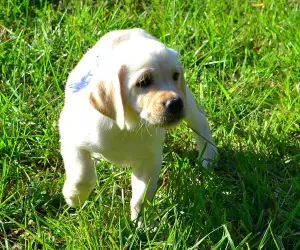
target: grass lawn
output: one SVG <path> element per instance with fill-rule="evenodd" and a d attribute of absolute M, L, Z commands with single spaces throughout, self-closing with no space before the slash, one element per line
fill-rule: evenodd
<path fill-rule="evenodd" d="M 237 1 L 233 0 L 199 0 L 91 1 L 0 0 L 0 249 L 9 249 L 300 249 L 300 92 L 300 3 L 296 0 Z M 64 180 L 64 171 L 59 151 L 59 142 L 57 122 L 64 100 L 64 85 L 69 73 L 89 47 L 108 31 L 141 26 L 170 47 L 177 49 L 185 69 L 186 79 L 198 102 L 205 108 L 221 157 L 218 167 L 211 171 L 203 169 L 199 163 L 191 131 L 184 124 L 168 132 L 164 149 L 164 159 L 157 193 L 152 203 L 144 211 L 145 222 L 150 224 L 148 217 L 150 210 L 157 224 L 156 230 L 139 231 L 130 220 L 130 169 L 123 169 L 105 162 L 97 165 L 98 183 L 94 192 L 82 208 L 70 209 L 63 199 L 61 191 Z"/>

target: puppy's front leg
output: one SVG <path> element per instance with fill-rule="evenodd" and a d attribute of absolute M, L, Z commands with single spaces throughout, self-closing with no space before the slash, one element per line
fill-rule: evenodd
<path fill-rule="evenodd" d="M 147 192 L 145 197 L 148 201 L 152 199 L 157 187 L 157 182 L 162 161 L 160 155 L 160 159 L 154 162 L 153 159 L 147 160 L 132 167 L 132 188 L 131 211 L 131 220 L 135 220 L 137 218 L 141 208 L 141 204 L 146 190 Z"/>
<path fill-rule="evenodd" d="M 93 189 L 95 185 L 96 181 L 96 176 L 94 168 L 90 153 L 82 149 L 78 148 L 74 146 L 67 146 L 62 144 L 61 151 L 63 157 L 65 170 L 66 170 L 66 180 L 64 184 L 63 191 L 64 196 L 66 201 L 68 205 L 72 206 L 76 206 L 82 204 L 88 197 L 90 193 Z"/>
<path fill-rule="evenodd" d="M 203 159 L 202 166 L 206 168 L 211 165 L 211 161 L 217 158 L 218 152 L 213 139 L 211 133 L 204 111 L 199 107 L 192 94 L 190 90 L 187 87 L 186 97 L 187 95 L 187 113 L 186 120 L 189 126 L 193 131 L 194 136 L 198 147 L 199 155 Z"/>

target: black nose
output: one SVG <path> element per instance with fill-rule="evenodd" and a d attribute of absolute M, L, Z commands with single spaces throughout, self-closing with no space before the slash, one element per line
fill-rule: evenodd
<path fill-rule="evenodd" d="M 175 97 L 170 99 L 165 103 L 165 106 L 168 112 L 172 114 L 177 114 L 181 112 L 183 108 L 183 102 L 181 98 L 179 97 Z"/>

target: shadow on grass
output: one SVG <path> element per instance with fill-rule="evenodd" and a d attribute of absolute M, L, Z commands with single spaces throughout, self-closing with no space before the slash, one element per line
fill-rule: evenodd
<path fill-rule="evenodd" d="M 299 231 L 299 220 L 296 220 L 297 204 L 299 197 L 299 191 L 297 185 L 299 178 L 296 165 L 299 152 L 288 142 L 284 142 L 271 138 L 272 143 L 276 145 L 273 149 L 266 154 L 249 150 L 235 150 L 223 147 L 220 151 L 220 161 L 214 171 L 203 169 L 200 163 L 189 159 L 196 159 L 197 154 L 196 150 L 183 151 L 179 148 L 178 155 L 183 157 L 177 159 L 178 166 L 166 171 L 162 179 L 161 188 L 168 193 L 168 198 L 163 206 L 169 207 L 175 204 L 177 209 L 168 214 L 168 218 L 181 218 L 182 224 L 192 225 L 190 235 L 193 240 L 201 235 L 203 237 L 225 223 L 237 244 L 241 241 L 251 232 L 251 236 L 248 241 L 253 248 L 258 247 L 270 223 L 277 244 L 282 245 L 288 248 L 294 247 L 297 241 L 295 232 Z M 220 230 L 210 236 L 211 241 L 215 242 L 222 237 L 224 231 Z M 274 239 L 267 240 L 266 246 L 275 248 Z M 272 237 L 268 231 L 268 239 Z"/>

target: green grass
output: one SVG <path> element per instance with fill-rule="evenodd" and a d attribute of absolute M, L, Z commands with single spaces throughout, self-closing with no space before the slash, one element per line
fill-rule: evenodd
<path fill-rule="evenodd" d="M 208 1 L 158 0 L 146 1 L 86 1 L 0 0 L 0 215 L 0 248 L 5 249 L 299 249 L 300 225 L 300 149 L 299 117 L 300 112 L 300 3 L 296 0 L 264 0 L 264 8 L 251 6 L 257 1 L 212 0 Z M 81 209 L 69 209 L 62 198 L 61 190 L 64 179 L 64 172 L 60 155 L 57 122 L 64 100 L 63 91 L 68 74 L 89 47 L 108 31 L 132 27 L 144 28 L 169 46 L 178 50 L 185 69 L 187 81 L 198 101 L 206 110 L 221 156 L 218 166 L 213 172 L 202 169 L 196 158 L 197 154 L 191 132 L 183 125 L 169 132 L 164 149 L 164 160 L 157 193 L 152 203 L 148 205 L 144 214 L 146 223 L 150 224 L 148 210 L 156 218 L 157 226 L 156 230 L 139 231 L 130 221 L 129 201 L 130 197 L 130 169 L 124 169 L 105 163 L 97 166 L 98 181 L 96 190 Z"/>

